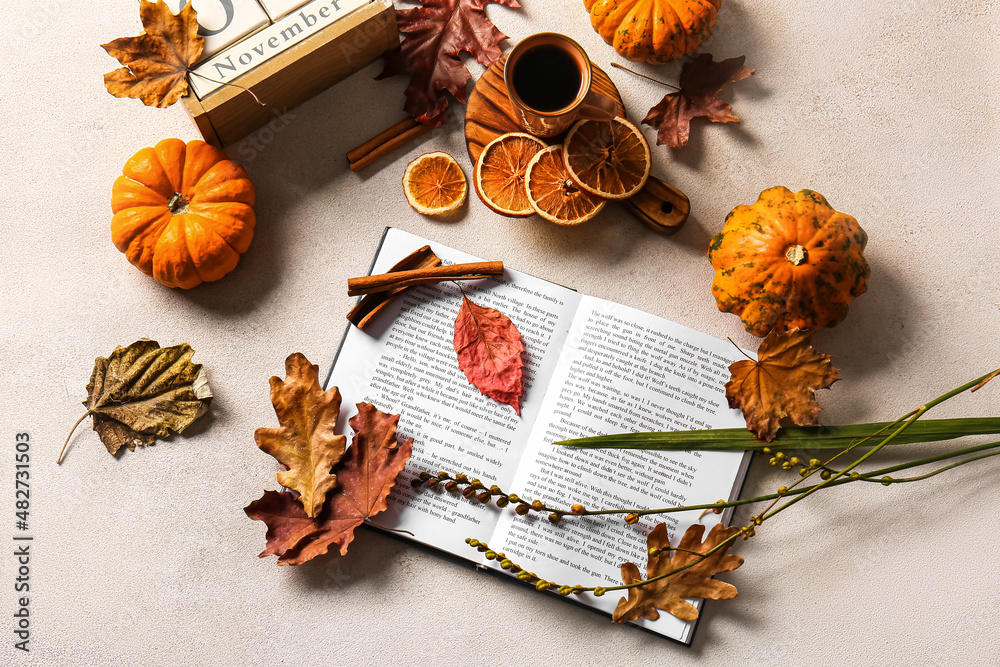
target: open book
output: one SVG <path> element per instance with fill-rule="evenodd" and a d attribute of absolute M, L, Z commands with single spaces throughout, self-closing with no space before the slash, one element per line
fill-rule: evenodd
<path fill-rule="evenodd" d="M 356 412 L 353 403 L 369 401 L 382 411 L 401 414 L 399 432 L 414 438 L 413 455 L 377 523 L 413 532 L 416 541 L 505 573 L 464 541 L 476 537 L 524 568 L 560 585 L 620 586 L 620 565 L 627 560 L 646 570 L 646 535 L 656 523 L 667 522 L 672 543 L 699 518 L 699 511 L 654 515 L 630 527 L 619 514 L 608 517 L 567 517 L 556 527 L 534 512 L 524 517 L 441 491 L 414 490 L 408 482 L 416 470 L 461 472 L 529 500 L 537 498 L 556 508 L 581 503 L 587 508 L 652 508 L 705 503 L 737 498 L 751 455 L 738 452 L 646 452 L 635 450 L 581 450 L 552 445 L 553 441 L 608 433 L 744 426 L 740 412 L 728 408 L 723 389 L 728 366 L 740 353 L 732 345 L 667 320 L 508 269 L 502 278 L 462 284 L 467 295 L 477 304 L 496 308 L 509 317 L 521 332 L 527 356 L 521 414 L 481 394 L 460 371 L 453 345 L 453 325 L 462 297 L 454 282 L 409 288 L 363 332 L 349 325 L 325 386 L 337 385 L 345 399 L 343 423 Z M 371 273 L 384 273 L 396 262 L 429 241 L 391 227 L 384 233 Z M 637 625 L 689 645 L 696 626 L 663 612 L 657 621 L 640 620 Z M 610 615 L 622 593 L 610 592 L 601 598 L 586 594 L 569 598 Z M 431 248 L 446 263 L 482 261 L 465 253 L 431 242 Z M 709 527 L 730 514 L 701 518 Z"/>

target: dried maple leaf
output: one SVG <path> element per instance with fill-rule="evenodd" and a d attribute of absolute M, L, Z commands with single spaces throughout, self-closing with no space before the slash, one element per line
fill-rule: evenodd
<path fill-rule="evenodd" d="M 267 525 L 266 540 L 266 549 L 258 556 L 263 557 L 275 554 L 279 555 L 279 564 L 284 564 L 287 559 L 293 559 L 291 564 L 298 564 L 305 561 L 293 560 L 298 555 L 296 548 L 318 530 L 318 525 L 316 520 L 307 516 L 293 492 L 279 492 L 267 490 L 261 498 L 250 503 L 244 510 L 248 517 L 254 520 L 262 521 Z"/>
<path fill-rule="evenodd" d="M 87 390 L 88 398 L 83 403 L 88 410 L 74 426 L 71 434 L 87 415 L 93 415 L 93 426 L 110 454 L 115 455 L 123 445 L 134 451 L 135 446 L 152 445 L 156 436 L 163 437 L 181 431 L 205 411 L 212 395 L 201 365 L 190 363 L 194 352 L 188 343 L 161 349 L 156 341 L 140 340 L 126 347 L 117 346 L 108 358 L 97 357 Z M 65 443 L 57 461 L 61 463 L 66 447 Z"/>
<path fill-rule="evenodd" d="M 325 392 L 321 389 L 318 377 L 319 367 L 311 364 L 300 352 L 287 357 L 285 364 L 287 379 L 283 381 L 277 377 L 270 378 L 270 398 L 281 427 L 276 429 L 258 428 L 254 435 L 258 447 L 278 460 L 287 470 L 276 473 L 278 483 L 299 493 L 299 499 L 308 517 L 319 515 L 327 494 L 337 485 L 337 478 L 330 471 L 345 453 L 346 436 L 336 434 L 335 430 L 340 411 L 341 397 L 338 388 L 334 387 Z"/>
<path fill-rule="evenodd" d="M 453 344 L 458 357 L 459 366 L 470 382 L 485 395 L 497 401 L 511 405 L 519 416 L 520 412 L 519 402 L 523 389 L 523 346 L 520 333 L 510 319 L 495 309 L 477 305 L 463 295 L 463 301 L 455 321 Z"/>
<path fill-rule="evenodd" d="M 740 556 L 726 553 L 731 546 L 731 542 L 705 558 L 689 552 L 704 554 L 739 532 L 739 528 L 714 525 L 704 542 L 700 541 L 706 526 L 696 523 L 686 530 L 676 550 L 670 548 L 666 526 L 662 523 L 657 525 L 647 538 L 648 549 L 659 549 L 657 554 L 648 556 L 646 577 L 642 577 L 638 567 L 632 563 L 624 563 L 621 569 L 624 583 L 628 585 L 685 567 L 687 568 L 656 581 L 629 589 L 627 598 L 621 598 L 613 614 L 613 621 L 621 623 L 637 620 L 640 616 L 654 621 L 659 618 L 658 609 L 665 611 L 684 621 L 695 621 L 698 617 L 698 609 L 682 598 L 729 599 L 736 597 L 737 589 L 730 584 L 712 579 L 713 575 L 738 569 L 745 561 Z"/>
<path fill-rule="evenodd" d="M 344 457 L 334 469 L 338 479 L 340 491 L 329 496 L 318 518 L 309 518 L 292 493 L 265 491 L 264 496 L 244 508 L 248 517 L 265 522 L 268 527 L 266 536 L 267 547 L 259 556 L 277 555 L 279 564 L 300 564 L 326 552 L 331 544 L 339 546 L 341 555 L 345 554 L 358 525 L 387 508 L 386 499 L 412 452 L 412 438 L 399 442 L 397 438 L 398 415 L 382 413 L 369 403 L 359 403 L 357 413 L 349 422 L 356 434 Z"/>
<path fill-rule="evenodd" d="M 470 52 L 484 68 L 490 65 L 502 54 L 498 44 L 508 37 L 498 30 L 485 13 L 484 7 L 491 2 L 514 8 L 521 7 L 516 0 L 421 0 L 424 6 L 396 11 L 399 32 L 406 35 L 399 47 L 386 54 L 383 71 L 377 79 L 405 73 L 411 74 L 411 80 L 405 91 L 406 101 L 404 108 L 415 120 L 430 126 L 437 126 L 441 124 L 448 102 L 445 91 L 452 93 L 459 102 L 464 104 L 466 100 L 466 86 L 472 75 L 460 59 L 460 51 Z"/>
<path fill-rule="evenodd" d="M 145 105 L 167 108 L 188 92 L 187 70 L 200 58 L 205 42 L 198 34 L 197 16 L 192 3 L 186 4 L 177 15 L 173 14 L 164 1 L 150 2 L 143 0 L 140 5 L 140 16 L 145 32 L 135 37 L 119 38 L 101 47 L 126 66 L 104 74 L 105 85 L 109 92 L 116 97 L 128 97 L 140 99 Z"/>
<path fill-rule="evenodd" d="M 741 408 L 749 429 L 765 442 L 770 442 L 776 436 L 781 418 L 788 417 L 794 424 L 805 426 L 817 424 L 820 408 L 814 397 L 815 389 L 827 388 L 840 379 L 835 368 L 830 361 L 831 356 L 818 353 L 809 344 L 813 333 L 793 328 L 781 336 L 773 331 L 759 345 L 757 361 L 745 360 L 730 365 L 731 379 L 725 386 L 730 408 Z"/>
<path fill-rule="evenodd" d="M 745 56 L 715 62 L 710 54 L 699 54 L 684 64 L 681 72 L 678 91 L 666 95 L 658 104 L 651 108 L 642 124 L 657 127 L 657 145 L 666 144 L 673 148 L 683 147 L 688 142 L 690 131 L 690 120 L 699 117 L 706 117 L 713 122 L 739 122 L 739 118 L 732 114 L 732 107 L 716 96 L 726 83 L 735 82 L 750 76 L 756 71 L 743 66 Z"/>

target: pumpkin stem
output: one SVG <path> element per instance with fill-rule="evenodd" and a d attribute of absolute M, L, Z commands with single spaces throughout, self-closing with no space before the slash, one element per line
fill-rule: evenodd
<path fill-rule="evenodd" d="M 176 191 L 167 203 L 168 209 L 173 215 L 179 215 L 187 212 L 188 205 L 190 202 L 190 198 Z"/>
<path fill-rule="evenodd" d="M 794 265 L 798 266 L 804 263 L 807 259 L 807 253 L 805 248 L 801 245 L 797 244 L 789 247 L 785 254 L 786 259 Z"/>

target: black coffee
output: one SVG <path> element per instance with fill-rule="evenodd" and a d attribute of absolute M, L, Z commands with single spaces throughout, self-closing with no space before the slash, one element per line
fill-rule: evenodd
<path fill-rule="evenodd" d="M 520 57 L 515 64 L 512 74 L 512 86 L 525 105 L 537 111 L 546 112 L 556 111 L 569 106 L 578 95 L 581 84 L 581 73 L 574 58 L 561 47 L 549 44 L 542 44 L 528 49 Z"/>

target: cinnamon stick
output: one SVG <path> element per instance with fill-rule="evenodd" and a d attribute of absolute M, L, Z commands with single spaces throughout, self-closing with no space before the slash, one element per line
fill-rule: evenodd
<path fill-rule="evenodd" d="M 356 162 L 376 148 L 384 143 L 388 140 L 414 127 L 417 123 L 413 118 L 409 116 L 355 148 L 346 153 L 349 162 Z"/>
<path fill-rule="evenodd" d="M 407 288 L 400 287 L 395 289 L 365 295 L 351 310 L 347 315 L 347 319 L 358 328 L 363 330 L 382 312 L 391 304 L 394 299 Z M 442 262 L 431 249 L 429 245 L 425 245 L 402 259 L 390 268 L 390 272 L 395 272 L 439 266 Z"/>
<path fill-rule="evenodd" d="M 411 116 L 401 121 L 355 148 L 346 153 L 352 171 L 358 172 L 374 162 L 430 130 L 429 126 L 417 122 Z"/>
<path fill-rule="evenodd" d="M 449 280 L 470 280 L 502 275 L 503 271 L 503 263 L 498 261 L 492 262 L 477 262 L 424 268 L 406 271 L 396 271 L 383 274 L 348 279 L 348 295 L 353 296 L 400 289 L 416 285 Z"/>

